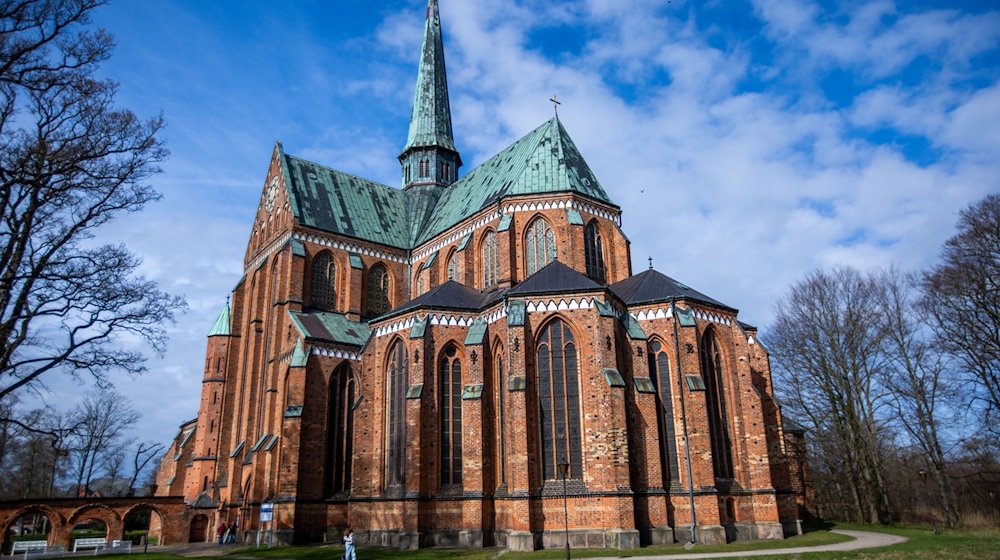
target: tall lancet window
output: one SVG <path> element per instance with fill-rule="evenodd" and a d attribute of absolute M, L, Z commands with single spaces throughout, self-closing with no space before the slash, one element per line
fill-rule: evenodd
<path fill-rule="evenodd" d="M 353 423 L 353 405 L 355 397 L 355 387 L 350 368 L 346 363 L 335 370 L 331 376 L 329 386 L 326 462 L 327 466 L 326 485 L 326 495 L 331 496 L 349 491 L 351 486 L 351 471 Z"/>
<path fill-rule="evenodd" d="M 723 357 L 713 332 L 711 328 L 703 335 L 700 354 L 702 374 L 706 388 L 706 403 L 708 410 L 708 415 L 714 474 L 716 478 L 733 478 L 732 456 L 724 389 Z"/>
<path fill-rule="evenodd" d="M 312 306 L 318 309 L 329 311 L 334 310 L 336 302 L 335 293 L 336 266 L 331 254 L 325 251 L 315 256 L 312 263 L 311 286 L 311 296 Z"/>
<path fill-rule="evenodd" d="M 387 482 L 390 486 L 404 483 L 406 426 L 405 403 L 406 394 L 408 383 L 408 373 L 407 352 L 402 342 L 398 339 L 390 349 L 386 376 L 387 384 L 387 433 L 386 450 Z"/>
<path fill-rule="evenodd" d="M 447 268 L 447 279 L 450 280 L 458 281 L 458 259 L 457 254 L 453 253 L 449 258 Z"/>
<path fill-rule="evenodd" d="M 452 344 L 443 352 L 439 366 L 439 389 L 441 469 L 441 485 L 462 484 L 462 369 L 456 346 Z"/>
<path fill-rule="evenodd" d="M 554 235 L 550 226 L 541 218 L 536 218 L 528 227 L 525 238 L 527 275 L 533 274 L 556 258 L 556 251 Z"/>
<path fill-rule="evenodd" d="M 368 280 L 367 307 L 369 316 L 373 317 L 381 315 L 389 311 L 390 307 L 389 298 L 389 285 L 390 281 L 388 272 L 381 262 L 372 267 L 369 273 Z"/>
<path fill-rule="evenodd" d="M 538 339 L 536 364 L 538 383 L 538 393 L 541 421 L 542 463 L 544 480 L 553 480 L 559 477 L 557 464 L 564 463 L 570 464 L 569 478 L 582 479 L 582 464 L 579 378 L 574 337 L 567 324 L 556 318 L 545 327 Z"/>
<path fill-rule="evenodd" d="M 596 220 L 592 220 L 585 228 L 585 256 L 587 276 L 600 283 L 604 283 L 606 278 L 606 273 L 603 252 L 603 239 L 599 232 L 596 224 Z"/>
<path fill-rule="evenodd" d="M 485 234 L 481 247 L 482 259 L 482 287 L 487 290 L 495 288 L 497 284 L 498 268 L 498 249 L 496 233 L 491 230 Z"/>
<path fill-rule="evenodd" d="M 679 481 L 678 467 L 672 393 L 673 389 L 670 372 L 670 366 L 666 347 L 658 340 L 653 340 L 649 345 L 649 370 L 657 391 L 657 410 L 660 456 L 664 476 L 663 481 L 664 488 L 669 488 L 670 482 Z"/>

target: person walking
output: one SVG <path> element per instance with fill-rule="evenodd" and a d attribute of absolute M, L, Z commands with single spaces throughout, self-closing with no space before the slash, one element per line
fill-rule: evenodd
<path fill-rule="evenodd" d="M 238 534 L 237 536 L 239 521 L 239 517 L 238 514 L 230 527 L 228 538 L 226 540 L 226 544 L 233 544 L 237 543 Z"/>
<path fill-rule="evenodd" d="M 345 546 L 344 560 L 357 560 L 354 542 L 353 529 L 349 524 L 344 531 L 343 541 Z"/>
<path fill-rule="evenodd" d="M 218 544 L 221 545 L 223 544 L 225 535 L 226 535 L 227 527 L 226 523 L 223 520 L 220 524 L 217 529 L 218 540 Z"/>

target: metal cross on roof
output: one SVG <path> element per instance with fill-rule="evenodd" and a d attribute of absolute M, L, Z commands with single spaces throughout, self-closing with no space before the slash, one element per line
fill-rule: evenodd
<path fill-rule="evenodd" d="M 553 95 L 550 99 L 554 106 L 554 110 L 557 117 L 558 115 L 558 106 L 562 103 L 557 99 L 557 95 Z"/>
<path fill-rule="evenodd" d="M 650 255 L 650 257 L 648 257 L 649 265 L 649 269 L 653 269 L 653 259 Z"/>

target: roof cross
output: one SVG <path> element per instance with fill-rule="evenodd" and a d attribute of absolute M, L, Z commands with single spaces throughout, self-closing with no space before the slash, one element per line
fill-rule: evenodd
<path fill-rule="evenodd" d="M 553 95 L 549 100 L 553 103 L 556 116 L 558 116 L 558 106 L 562 103 L 557 99 L 557 95 Z"/>
<path fill-rule="evenodd" d="M 653 259 L 650 255 L 650 257 L 648 257 L 649 265 L 649 269 L 653 269 Z"/>

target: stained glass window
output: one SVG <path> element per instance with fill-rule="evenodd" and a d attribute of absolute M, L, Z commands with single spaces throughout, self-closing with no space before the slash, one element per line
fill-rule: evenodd
<path fill-rule="evenodd" d="M 351 486 L 351 469 L 353 422 L 353 406 L 355 395 L 355 388 L 349 366 L 345 364 L 336 369 L 330 378 L 328 404 L 327 448 L 326 453 L 327 474 L 326 479 L 326 495 L 328 496 L 349 491 Z"/>
<path fill-rule="evenodd" d="M 554 234 L 551 228 L 543 219 L 539 218 L 529 225 L 526 235 L 526 254 L 527 274 L 531 275 L 555 259 L 556 253 Z"/>
<path fill-rule="evenodd" d="M 401 484 L 404 480 L 405 426 L 405 399 L 408 382 L 408 371 L 407 354 L 402 342 L 397 340 L 390 351 L 390 356 L 387 374 L 388 401 L 387 477 L 388 485 Z"/>
<path fill-rule="evenodd" d="M 599 232 L 596 224 L 596 220 L 592 220 L 585 228 L 585 255 L 587 275 L 594 280 L 601 283 L 605 282 L 606 277 L 606 273 L 603 255 L 603 239 Z"/>
<path fill-rule="evenodd" d="M 462 484 L 462 379 L 461 362 L 457 354 L 457 348 L 451 344 L 442 355 L 439 366 L 439 398 L 441 450 L 441 485 Z"/>
<path fill-rule="evenodd" d="M 325 251 L 315 256 L 312 263 L 311 286 L 311 296 L 312 306 L 318 309 L 330 311 L 334 310 L 336 302 L 335 291 L 336 267 L 331 254 Z"/>
<path fill-rule="evenodd" d="M 724 396 L 722 358 L 718 343 L 711 328 L 705 334 L 702 339 L 700 356 L 702 376 L 706 387 L 706 403 L 708 410 L 709 427 L 713 460 L 713 469 L 716 478 L 733 478 L 733 470 L 731 454 L 731 444 Z"/>
<path fill-rule="evenodd" d="M 448 261 L 447 272 L 447 276 L 448 280 L 458 280 L 458 260 L 457 255 L 453 253 L 450 257 Z"/>
<path fill-rule="evenodd" d="M 544 480 L 559 479 L 558 465 L 562 463 L 569 464 L 568 478 L 582 479 L 581 431 L 577 358 L 573 334 L 564 321 L 556 319 L 545 327 L 538 340 L 536 362 L 541 422 L 542 459 Z"/>
<path fill-rule="evenodd" d="M 498 265 L 498 250 L 496 234 L 490 230 L 484 237 L 481 249 L 483 276 L 483 289 L 490 289 L 497 286 Z"/>
<path fill-rule="evenodd" d="M 664 346 L 658 339 L 650 342 L 648 355 L 650 375 L 656 387 L 660 452 L 664 478 L 663 482 L 664 488 L 668 488 L 671 481 L 679 481 L 672 393 L 673 387 L 671 380 L 669 358 Z"/>
<path fill-rule="evenodd" d="M 389 275 L 385 267 L 381 262 L 371 268 L 368 278 L 368 286 L 367 303 L 368 315 L 373 317 L 381 315 L 389 311 L 390 307 L 389 300 Z"/>

